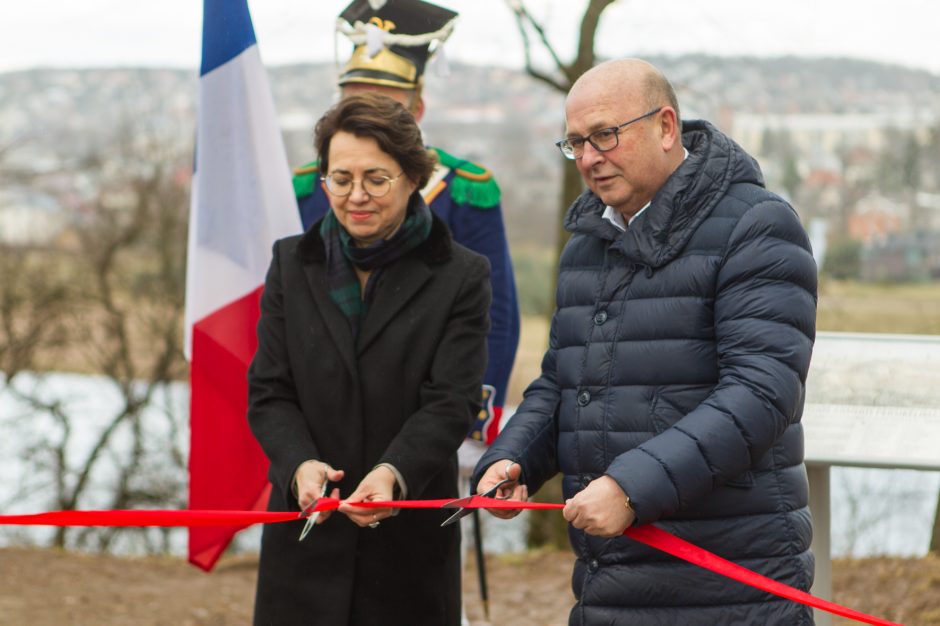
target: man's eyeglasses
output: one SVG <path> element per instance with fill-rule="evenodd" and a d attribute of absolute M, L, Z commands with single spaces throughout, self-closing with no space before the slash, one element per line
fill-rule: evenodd
<path fill-rule="evenodd" d="M 622 129 L 629 125 L 649 117 L 661 111 L 665 107 L 659 107 L 640 116 L 616 126 L 599 129 L 591 133 L 586 137 L 569 137 L 556 142 L 555 144 L 566 159 L 579 159 L 583 157 L 585 141 L 589 143 L 599 152 L 605 152 L 616 148 L 619 143 L 619 135 Z"/>
<path fill-rule="evenodd" d="M 366 194 L 373 198 L 377 198 L 387 195 L 395 182 L 403 176 L 404 171 L 395 177 L 376 175 L 369 175 L 358 181 L 345 174 L 331 174 L 321 178 L 324 182 L 329 192 L 338 197 L 344 197 L 351 194 L 355 183 L 359 183 Z"/>

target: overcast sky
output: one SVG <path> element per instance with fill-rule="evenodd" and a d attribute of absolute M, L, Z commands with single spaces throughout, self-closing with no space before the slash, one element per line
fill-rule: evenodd
<path fill-rule="evenodd" d="M 598 53 L 609 56 L 697 52 L 721 55 L 752 54 L 758 55 L 843 56 L 877 60 L 922 68 L 940 74 L 940 45 L 937 34 L 940 21 L 940 2 L 933 0 L 895 0 L 889 3 L 866 0 L 619 0 L 605 12 L 599 35 Z M 0 71 L 37 67 L 148 66 L 199 67 L 202 1 L 194 0 L 8 0 L 0 14 Z M 335 18 L 349 0 L 249 0 L 260 51 L 266 64 L 333 60 Z M 441 4 L 462 13 L 459 25 L 445 49 L 448 59 L 522 67 L 522 54 L 514 20 L 505 0 L 441 0 Z M 531 11 L 542 18 L 554 43 L 567 61 L 571 53 L 584 0 L 526 0 Z M 349 43 L 340 41 L 340 55 L 348 54 Z"/>

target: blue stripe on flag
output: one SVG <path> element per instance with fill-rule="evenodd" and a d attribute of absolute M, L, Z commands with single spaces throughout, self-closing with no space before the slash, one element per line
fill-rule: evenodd
<path fill-rule="evenodd" d="M 226 63 L 254 44 L 256 40 L 247 3 L 247 0 L 204 0 L 203 42 L 201 76 Z"/>

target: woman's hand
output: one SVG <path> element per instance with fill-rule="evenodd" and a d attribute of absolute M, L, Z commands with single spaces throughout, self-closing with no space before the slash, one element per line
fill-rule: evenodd
<path fill-rule="evenodd" d="M 493 463 L 482 476 L 477 486 L 477 493 L 481 494 L 489 490 L 501 481 L 509 479 L 509 482 L 500 487 L 495 497 L 524 501 L 528 498 L 527 486 L 518 482 L 520 478 L 522 469 L 519 464 L 507 459 L 503 459 Z M 511 519 L 520 513 L 522 509 L 487 509 L 490 514 L 502 519 Z"/>
<path fill-rule="evenodd" d="M 326 463 L 316 460 L 310 460 L 301 464 L 295 472 L 294 480 L 299 508 L 303 510 L 321 496 L 325 482 L 336 482 L 342 479 L 345 471 L 335 469 Z M 316 523 L 321 524 L 331 515 L 332 511 L 322 511 Z M 335 487 L 329 497 L 339 498 L 339 489 Z"/>
<path fill-rule="evenodd" d="M 392 501 L 397 478 L 390 469 L 380 465 L 366 475 L 354 491 L 339 507 L 339 511 L 347 515 L 353 522 L 361 527 L 367 526 L 375 528 L 379 522 L 389 517 L 394 513 L 392 508 L 369 509 L 352 506 L 352 503 L 367 501 Z"/>

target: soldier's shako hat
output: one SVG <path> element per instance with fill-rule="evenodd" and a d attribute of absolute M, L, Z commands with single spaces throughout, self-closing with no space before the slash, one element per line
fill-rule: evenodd
<path fill-rule="evenodd" d="M 355 46 L 351 57 L 344 68 L 338 80 L 339 85 L 362 83 L 414 90 L 420 82 L 429 58 L 451 34 L 458 13 L 420 0 L 354 0 L 339 16 L 336 30 L 347 36 Z"/>

